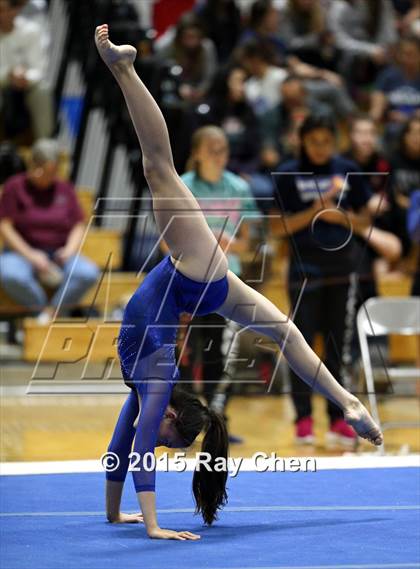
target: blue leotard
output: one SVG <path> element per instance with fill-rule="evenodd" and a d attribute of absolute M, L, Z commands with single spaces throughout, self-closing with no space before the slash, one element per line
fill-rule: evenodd
<path fill-rule="evenodd" d="M 203 315 L 216 311 L 225 301 L 228 291 L 228 281 L 226 276 L 216 281 L 204 283 L 190 279 L 176 269 L 168 255 L 147 275 L 128 303 L 125 309 L 118 341 L 118 350 L 124 382 L 133 389 L 121 411 L 108 451 L 113 452 L 118 456 L 120 463 L 118 468 L 112 472 L 107 472 L 107 479 L 121 482 L 125 479 L 129 463 L 128 457 L 135 435 L 134 451 L 141 460 L 133 472 L 133 476 L 136 492 L 155 489 L 155 468 L 144 468 L 143 458 L 146 452 L 154 453 L 159 427 L 170 398 L 173 387 L 178 378 L 175 356 L 176 337 L 180 314 L 184 312 L 196 315 Z M 137 392 L 141 398 L 141 410 L 137 428 L 132 427 L 140 409 L 139 408 Z"/>

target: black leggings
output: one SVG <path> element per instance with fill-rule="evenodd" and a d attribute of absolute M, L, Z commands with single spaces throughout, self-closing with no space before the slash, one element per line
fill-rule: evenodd
<path fill-rule="evenodd" d="M 354 310 L 356 294 L 356 289 L 349 279 L 341 276 L 335 283 L 327 284 L 313 281 L 309 278 L 296 310 L 296 303 L 300 288 L 296 283 L 289 282 L 289 295 L 296 311 L 294 322 L 302 333 L 306 341 L 313 346 L 316 333 L 321 333 L 324 341 L 324 361 L 327 367 L 337 380 L 342 384 L 344 371 L 343 358 L 346 349 L 350 352 L 354 321 Z M 311 402 L 312 388 L 305 383 L 291 370 L 290 374 L 291 384 L 291 394 L 296 413 L 296 421 L 312 414 L 312 406 Z M 327 409 L 330 421 L 344 417 L 342 412 L 333 402 L 327 401 Z"/>

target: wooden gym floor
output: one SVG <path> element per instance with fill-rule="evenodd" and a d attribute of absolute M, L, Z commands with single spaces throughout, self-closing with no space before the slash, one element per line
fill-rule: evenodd
<path fill-rule="evenodd" d="M 106 449 L 125 395 L 25 395 L 25 385 L 20 381 L 28 372 L 23 369 L 3 368 L 2 379 L 2 394 L 0 401 L 1 430 L 0 437 L 0 462 L 93 459 L 98 459 Z M 257 396 L 235 397 L 229 402 L 228 411 L 231 432 L 244 438 L 244 444 L 231 445 L 231 455 L 235 457 L 248 457 L 257 451 L 270 453 L 274 451 L 280 456 L 312 456 L 339 455 L 343 452 L 327 450 L 324 445 L 324 437 L 327 426 L 324 400 L 318 396 L 314 397 L 314 413 L 316 446 L 297 447 L 294 443 L 293 412 L 290 396 L 256 395 Z M 419 402 L 414 399 L 393 399 L 389 397 L 380 403 L 380 410 L 383 420 L 401 419 L 419 421 Z M 386 432 L 387 453 L 420 452 L 420 435 L 418 429 L 403 429 Z M 370 452 L 374 448 L 364 442 L 358 450 L 362 452 Z M 190 454 L 199 450 L 199 445 L 190 449 Z"/>

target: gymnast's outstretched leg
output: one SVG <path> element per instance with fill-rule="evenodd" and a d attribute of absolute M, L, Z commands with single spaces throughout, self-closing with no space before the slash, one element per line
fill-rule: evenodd
<path fill-rule="evenodd" d="M 339 384 L 307 343 L 301 333 L 291 320 L 282 313 L 277 307 L 261 294 L 247 285 L 234 274 L 228 270 L 229 291 L 225 302 L 217 312 L 223 316 L 270 337 L 279 344 L 290 366 L 296 374 L 312 388 L 326 397 L 344 411 L 344 418 L 356 431 L 363 438 L 367 439 L 375 445 L 381 445 L 383 441 L 382 433 L 362 403 Z"/>
<path fill-rule="evenodd" d="M 198 203 L 192 194 L 179 177 L 174 167 L 168 131 L 160 109 L 147 89 L 136 73 L 133 64 L 136 54 L 135 48 L 131 46 L 116 46 L 109 41 L 107 24 L 96 28 L 95 40 L 99 53 L 115 77 L 124 95 L 142 150 L 144 171 L 153 199 L 154 214 L 160 233 L 166 242 L 179 270 L 190 278 L 204 282 L 220 279 L 225 276 L 227 269 L 227 260 L 215 237 L 209 227 Z"/>

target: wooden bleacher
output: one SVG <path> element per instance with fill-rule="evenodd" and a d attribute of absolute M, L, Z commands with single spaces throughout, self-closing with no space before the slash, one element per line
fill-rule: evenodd
<path fill-rule="evenodd" d="M 87 222 L 93 213 L 94 213 L 95 199 L 93 191 L 89 188 L 83 187 L 78 187 L 76 191 L 80 205 L 83 211 L 86 220 Z"/>
<path fill-rule="evenodd" d="M 102 319 L 95 318 L 84 322 L 77 321 L 61 323 L 57 322 L 49 326 L 39 325 L 35 319 L 29 318 L 24 321 L 25 336 L 23 358 L 24 360 L 42 363 L 52 362 L 69 363 L 87 359 L 89 363 L 96 362 L 104 362 L 117 356 L 116 349 L 116 341 L 121 323 L 107 323 Z"/>

